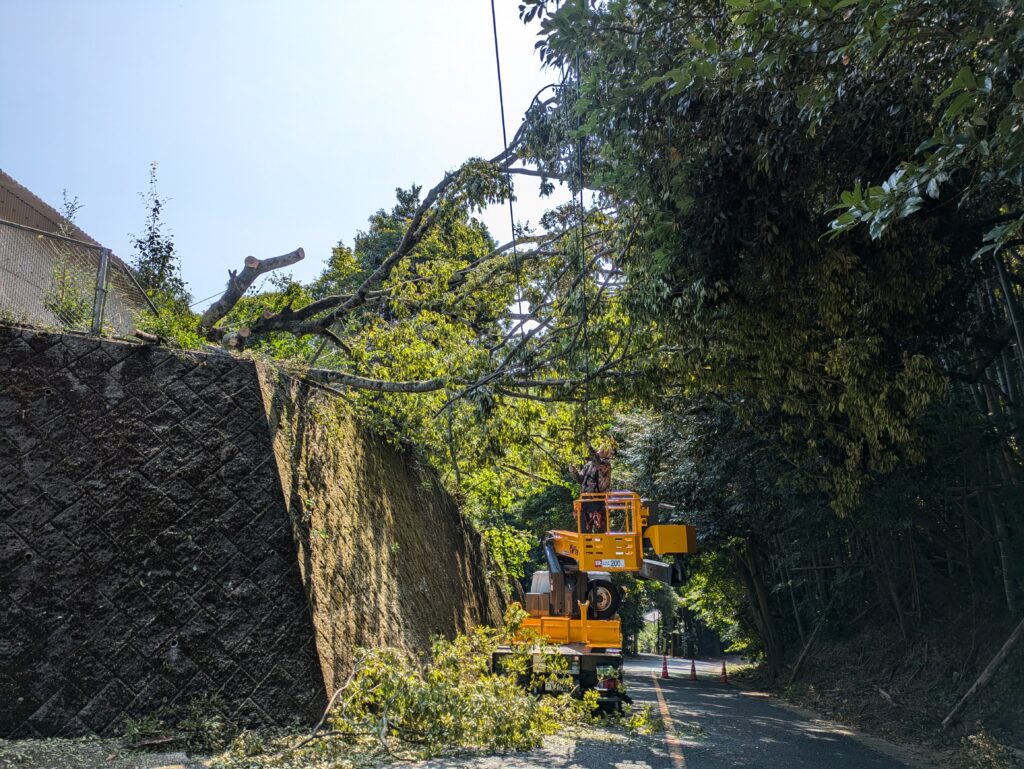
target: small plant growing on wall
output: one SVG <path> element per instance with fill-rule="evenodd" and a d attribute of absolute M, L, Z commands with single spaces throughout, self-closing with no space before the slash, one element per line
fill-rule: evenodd
<path fill-rule="evenodd" d="M 58 242 L 54 246 L 56 253 L 48 290 L 43 299 L 43 305 L 54 317 L 60 326 L 71 329 L 79 329 L 87 326 L 91 318 L 93 306 L 91 293 L 93 280 L 86 272 L 75 265 L 72 250 L 67 244 Z M 71 237 L 73 232 L 75 216 L 82 206 L 77 197 L 69 197 L 65 189 L 63 193 L 62 214 L 63 220 L 58 228 L 60 234 L 66 237 Z"/>
<path fill-rule="evenodd" d="M 50 287 L 43 301 L 43 305 L 57 320 L 61 326 L 71 329 L 85 328 L 91 318 L 92 306 L 88 291 L 84 286 L 83 276 L 71 265 L 69 260 L 63 260 L 54 267 L 51 277 Z"/>
<path fill-rule="evenodd" d="M 138 319 L 138 327 L 184 349 L 201 348 L 202 340 L 195 331 L 199 319 L 190 309 L 191 297 L 181 276 L 180 259 L 171 234 L 163 222 L 163 210 L 169 199 L 160 195 L 157 189 L 157 163 L 150 163 L 148 189 L 140 195 L 146 206 L 147 215 L 143 233 L 130 235 L 134 252 L 132 263 L 140 284 L 157 310 L 156 312 L 143 312 Z"/>

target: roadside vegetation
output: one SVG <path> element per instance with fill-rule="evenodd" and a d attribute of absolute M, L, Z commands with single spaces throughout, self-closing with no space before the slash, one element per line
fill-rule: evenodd
<path fill-rule="evenodd" d="M 581 697 L 574 696 L 562 655 L 544 654 L 545 671 L 533 672 L 534 639 L 511 640 L 520 614 L 513 608 L 505 629 L 481 628 L 450 641 L 437 639 L 426 662 L 415 662 L 390 649 L 362 650 L 346 683 L 336 692 L 324 716 L 309 734 L 274 734 L 241 732 L 224 753 L 210 761 L 211 769 L 254 769 L 308 766 L 338 768 L 472 753 L 489 754 L 528 750 L 540 746 L 546 736 L 579 729 L 612 728 L 634 734 L 649 734 L 661 728 L 647 707 L 626 707 L 622 713 L 599 713 L 594 690 Z M 491 671 L 491 656 L 499 642 L 512 644 L 513 655 L 502 672 Z"/>

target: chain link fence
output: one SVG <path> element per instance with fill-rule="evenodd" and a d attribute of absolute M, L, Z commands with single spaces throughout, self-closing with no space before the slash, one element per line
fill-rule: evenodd
<path fill-rule="evenodd" d="M 103 247 L 21 225 L 0 220 L 0 320 L 44 327 L 127 336 L 136 324 L 136 316 L 150 307 L 149 300 L 127 266 Z"/>

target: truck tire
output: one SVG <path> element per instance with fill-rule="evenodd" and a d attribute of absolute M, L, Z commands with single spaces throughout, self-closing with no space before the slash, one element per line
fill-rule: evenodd
<path fill-rule="evenodd" d="M 590 603 L 589 616 L 595 619 L 604 620 L 613 618 L 618 610 L 622 597 L 620 589 L 609 580 L 603 579 L 595 579 L 588 582 L 587 596 Z"/>

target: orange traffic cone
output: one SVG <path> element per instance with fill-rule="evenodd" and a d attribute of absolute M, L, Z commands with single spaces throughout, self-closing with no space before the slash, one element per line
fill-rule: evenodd
<path fill-rule="evenodd" d="M 669 675 L 667 663 L 667 654 L 663 656 L 663 665 L 661 677 L 663 679 L 668 679 Z"/>
<path fill-rule="evenodd" d="M 727 684 L 729 683 L 725 660 L 723 660 L 722 666 L 722 670 L 720 676 L 720 683 Z"/>
<path fill-rule="evenodd" d="M 691 659 L 691 668 L 689 678 L 690 682 L 694 682 L 698 680 L 695 665 L 695 659 Z"/>

